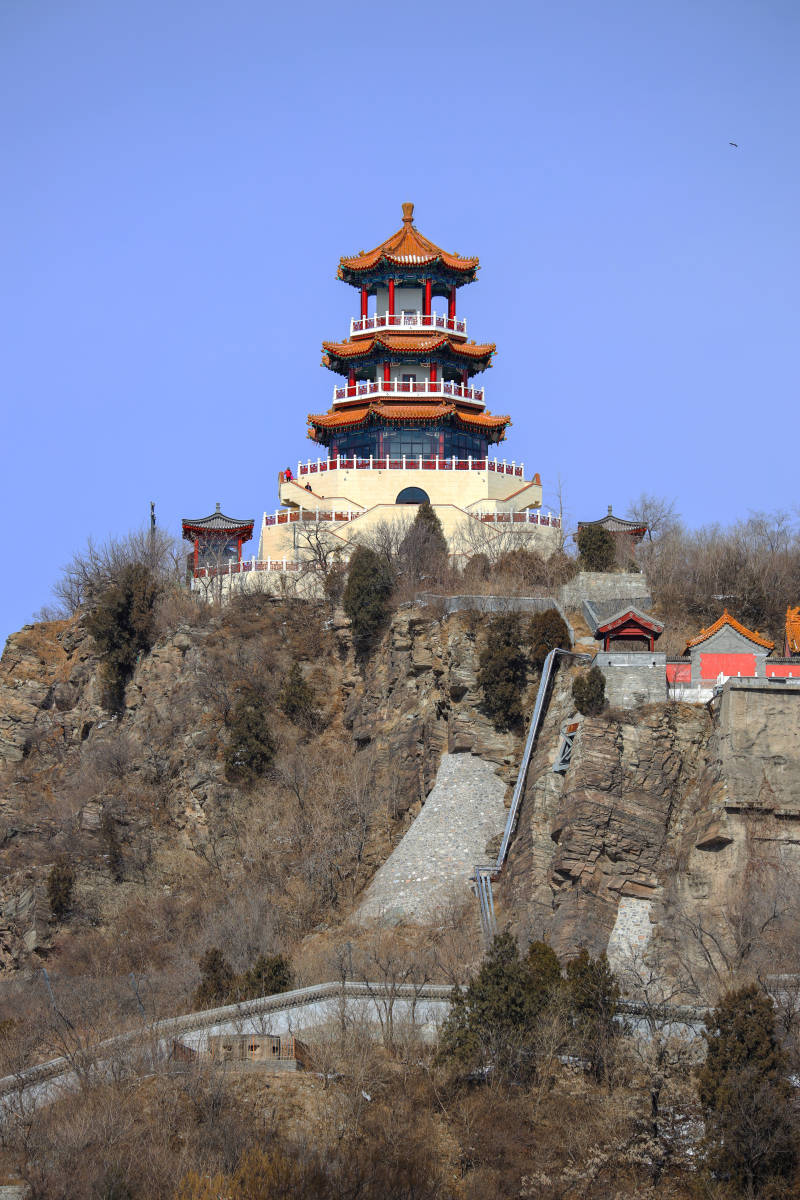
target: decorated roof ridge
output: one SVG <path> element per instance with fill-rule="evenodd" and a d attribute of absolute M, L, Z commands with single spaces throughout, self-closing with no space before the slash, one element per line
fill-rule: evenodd
<path fill-rule="evenodd" d="M 324 351 L 343 358 L 367 357 L 379 345 L 390 351 L 404 352 L 411 351 L 424 353 L 433 351 L 445 345 L 455 354 L 475 358 L 493 356 L 497 352 L 495 343 L 480 344 L 473 341 L 458 341 L 448 334 L 421 335 L 410 333 L 406 334 L 377 332 L 369 336 L 341 341 L 323 341 L 322 346 Z"/>
<path fill-rule="evenodd" d="M 361 251 L 355 256 L 341 256 L 338 274 L 341 279 L 343 270 L 358 272 L 371 269 L 382 260 L 399 265 L 422 264 L 439 261 L 452 270 L 462 272 L 474 272 L 479 266 L 478 256 L 463 256 L 445 251 L 420 233 L 413 223 L 414 204 L 409 201 L 402 204 L 403 223 L 400 229 L 371 251 Z"/>
<path fill-rule="evenodd" d="M 388 420 L 435 420 L 450 416 L 454 417 L 464 424 L 484 428 L 503 429 L 512 422 L 510 416 L 500 416 L 461 408 L 457 403 L 441 403 L 389 404 L 376 402 L 347 410 L 308 415 L 308 424 L 325 429 L 357 426 L 372 416 Z"/>
<path fill-rule="evenodd" d="M 705 641 L 719 631 L 726 625 L 755 644 L 770 650 L 774 648 L 775 643 L 755 631 L 749 629 L 734 618 L 726 608 L 721 616 L 710 626 L 701 630 L 697 636 L 687 642 L 684 653 Z"/>
<path fill-rule="evenodd" d="M 214 513 L 202 518 L 182 518 L 182 526 L 215 531 L 225 531 L 243 528 L 253 528 L 255 518 L 240 519 L 232 518 L 221 512 L 221 507 L 218 501 Z"/>
<path fill-rule="evenodd" d="M 608 513 L 602 517 L 592 521 L 577 521 L 578 530 L 588 525 L 600 525 L 612 531 L 621 532 L 627 530 L 639 530 L 646 531 L 648 527 L 646 522 L 621 518 L 612 513 L 612 505 L 608 504 Z"/>
<path fill-rule="evenodd" d="M 787 606 L 786 621 L 785 629 L 786 633 L 786 642 L 790 652 L 796 654 L 800 653 L 800 606 L 795 607 Z"/>

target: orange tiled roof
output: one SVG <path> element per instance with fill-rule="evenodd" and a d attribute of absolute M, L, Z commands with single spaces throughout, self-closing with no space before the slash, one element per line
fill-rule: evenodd
<path fill-rule="evenodd" d="M 482 412 L 475 412 L 470 408 L 463 408 L 457 403 L 434 403 L 396 404 L 378 403 L 320 414 L 310 414 L 308 418 L 309 424 L 325 429 L 332 429 L 359 425 L 371 415 L 387 420 L 435 420 L 452 414 L 465 425 L 484 429 L 503 428 L 510 423 L 510 416 L 496 416 Z"/>
<path fill-rule="evenodd" d="M 446 252 L 419 233 L 413 223 L 414 204 L 407 202 L 403 204 L 403 226 L 373 250 L 361 252 L 354 256 L 344 256 L 340 259 L 339 274 L 341 278 L 343 269 L 357 272 L 371 269 L 382 260 L 399 265 L 428 264 L 438 261 L 454 271 L 470 273 L 477 269 L 480 260 L 476 257 L 464 257 Z"/>
<path fill-rule="evenodd" d="M 496 344 L 482 344 L 455 341 L 447 335 L 426 335 L 377 333 L 369 337 L 339 342 L 322 342 L 323 349 L 334 356 L 346 359 L 367 357 L 376 346 L 381 346 L 390 351 L 429 353 L 445 346 L 455 355 L 476 359 L 489 357 L 496 352 Z"/>
<path fill-rule="evenodd" d="M 700 644 L 727 625 L 749 640 L 762 647 L 772 650 L 775 643 L 765 638 L 756 631 L 750 630 L 739 622 L 725 609 L 720 617 L 709 627 L 701 630 L 700 634 L 693 639 L 687 642 L 684 654 L 691 648 Z"/>
<path fill-rule="evenodd" d="M 800 654 L 800 606 L 793 608 L 789 606 L 786 615 L 786 639 L 787 649 L 789 654 Z"/>

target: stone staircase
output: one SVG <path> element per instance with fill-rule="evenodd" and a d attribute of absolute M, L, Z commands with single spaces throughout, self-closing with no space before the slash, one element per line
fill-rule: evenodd
<path fill-rule="evenodd" d="M 417 817 L 389 858 L 377 872 L 356 915 L 359 921 L 428 922 L 453 902 L 469 899 L 469 881 L 473 876 L 475 864 L 487 859 L 487 844 L 502 835 L 506 818 L 505 785 L 496 773 L 493 765 L 467 753 L 443 754 L 434 786 Z"/>

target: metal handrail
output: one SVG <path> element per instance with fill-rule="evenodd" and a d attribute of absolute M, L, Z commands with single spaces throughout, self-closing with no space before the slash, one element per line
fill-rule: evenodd
<path fill-rule="evenodd" d="M 481 912 L 481 921 L 485 936 L 489 942 L 496 932 L 491 878 L 500 872 L 505 862 L 515 827 L 519 808 L 523 795 L 531 757 L 544 714 L 547 695 L 557 657 L 562 656 L 585 662 L 591 661 L 592 655 L 555 648 L 548 653 L 545 659 L 533 712 L 529 726 L 525 745 L 497 859 L 493 866 L 475 866 L 476 885 Z"/>

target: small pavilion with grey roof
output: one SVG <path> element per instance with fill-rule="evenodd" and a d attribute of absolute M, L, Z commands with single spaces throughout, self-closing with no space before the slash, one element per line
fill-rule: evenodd
<path fill-rule="evenodd" d="M 236 519 L 223 514 L 217 501 L 215 512 L 203 518 L 182 520 L 182 537 L 194 545 L 194 552 L 191 558 L 193 572 L 197 572 L 198 568 L 227 566 L 231 563 L 240 563 L 242 545 L 253 537 L 254 519 Z"/>
<path fill-rule="evenodd" d="M 611 649 L 629 651 L 633 650 L 654 651 L 655 642 L 663 631 L 664 625 L 641 607 L 641 597 L 637 601 L 625 598 L 602 600 L 583 601 L 583 613 L 594 638 L 603 642 L 603 651 Z"/>

